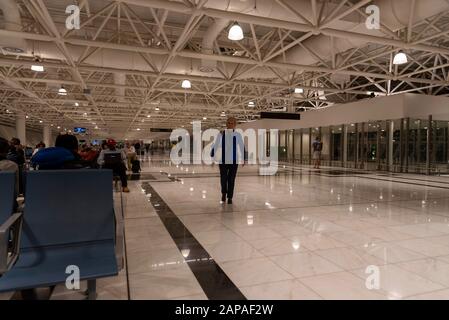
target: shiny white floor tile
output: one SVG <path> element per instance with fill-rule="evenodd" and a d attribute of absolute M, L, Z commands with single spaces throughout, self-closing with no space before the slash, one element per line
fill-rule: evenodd
<path fill-rule="evenodd" d="M 449 300 L 449 289 L 442 289 L 444 290 L 440 290 L 422 294 L 420 294 L 413 296 L 407 298 L 407 300 Z"/>
<path fill-rule="evenodd" d="M 207 296 L 203 293 L 194 295 L 186 296 L 185 296 L 173 298 L 173 300 L 208 300 Z"/>
<path fill-rule="evenodd" d="M 261 239 L 249 240 L 248 242 L 260 252 L 264 255 L 267 256 L 282 255 L 291 253 L 302 252 L 307 251 L 300 243 L 299 241 L 287 239 L 288 238 L 269 238 L 267 239 Z"/>
<path fill-rule="evenodd" d="M 318 294 L 324 299 L 329 300 L 376 300 L 385 299 L 384 295 L 377 291 L 366 289 L 365 280 L 358 277 L 348 272 L 339 272 L 327 274 L 304 278 L 301 279 L 301 282 Z"/>
<path fill-rule="evenodd" d="M 233 231 L 238 235 L 245 240 L 265 239 L 270 238 L 280 238 L 283 236 L 282 235 L 278 233 L 267 227 L 261 226 L 262 227 L 258 227 L 246 226 L 248 227 L 240 228 L 234 228 Z"/>
<path fill-rule="evenodd" d="M 297 278 L 310 276 L 327 273 L 342 271 L 342 268 L 341 268 L 329 261 L 312 252 L 307 252 L 305 253 L 297 253 L 270 257 L 275 263 L 288 272 Z"/>
<path fill-rule="evenodd" d="M 249 286 L 290 279 L 294 277 L 288 273 L 267 258 L 257 258 L 255 259 L 251 259 L 232 261 L 221 263 L 220 265 L 224 271 L 230 278 L 237 287 Z"/>
<path fill-rule="evenodd" d="M 417 224 L 415 225 L 408 225 L 388 227 L 392 229 L 392 230 L 411 235 L 417 237 L 429 237 L 440 236 L 445 235 L 445 233 L 438 231 L 426 224 Z"/>
<path fill-rule="evenodd" d="M 384 293 L 388 299 L 402 299 L 411 296 L 441 289 L 443 289 L 443 286 L 422 277 L 414 273 L 405 270 L 395 265 L 387 265 L 385 266 L 379 266 L 380 282 L 380 291 Z M 365 280 L 369 276 L 365 273 L 365 269 L 360 269 L 362 270 L 353 271 L 354 274 Z"/>
<path fill-rule="evenodd" d="M 398 244 L 386 242 L 380 242 L 378 243 L 364 247 L 360 247 L 364 250 L 369 254 L 378 258 L 382 260 L 383 264 L 388 264 L 409 261 L 413 260 L 422 259 L 426 257 L 421 254 L 398 245 Z"/>
<path fill-rule="evenodd" d="M 341 248 L 336 248 L 330 249 L 313 251 L 315 253 L 345 270 L 349 270 L 361 268 L 365 268 L 370 265 L 379 265 L 384 264 L 382 260 L 376 257 L 369 254 L 365 251 L 351 247 L 345 247 Z"/>
<path fill-rule="evenodd" d="M 384 227 L 376 227 L 374 228 L 368 228 L 363 230 L 363 234 L 364 233 L 369 236 L 376 240 L 387 241 L 403 240 L 413 238 L 413 236 L 394 230 Z"/>
<path fill-rule="evenodd" d="M 178 267 L 130 275 L 129 280 L 130 291 L 132 300 L 163 299 L 170 299 L 199 294 L 204 293 L 188 266 L 182 265 Z"/>
<path fill-rule="evenodd" d="M 408 239 L 410 240 L 395 241 L 394 243 L 400 246 L 419 253 L 423 255 L 433 257 L 440 256 L 449 255 L 449 243 L 447 246 L 437 243 L 435 243 L 426 239 Z"/>
<path fill-rule="evenodd" d="M 266 300 L 268 296 L 270 300 L 320 300 L 321 298 L 319 295 L 303 284 L 298 280 L 288 280 L 284 281 L 280 281 L 276 282 L 268 283 L 252 286 L 239 288 L 248 300 Z"/>
<path fill-rule="evenodd" d="M 148 251 L 162 249 L 173 249 L 177 248 L 176 244 L 168 234 L 166 235 L 155 238 L 155 237 L 128 238 L 125 233 L 126 243 L 126 250 L 128 254 L 136 252 Z"/>
<path fill-rule="evenodd" d="M 343 231 L 331 233 L 330 233 L 326 235 L 336 240 L 349 246 L 362 247 L 368 244 L 370 244 L 378 240 L 374 237 L 370 236 L 365 233 L 361 231 L 351 230 L 347 231 Z"/>
<path fill-rule="evenodd" d="M 176 248 L 170 249 L 164 248 L 164 249 L 136 252 L 128 252 L 127 256 L 128 262 L 128 270 L 129 274 L 142 273 L 154 270 L 166 269 L 171 268 L 175 268 L 185 263 L 184 257 L 181 255 L 180 251 Z"/>
<path fill-rule="evenodd" d="M 263 255 L 256 249 L 250 245 L 246 242 L 239 241 L 241 242 L 229 242 L 223 243 L 207 244 L 203 246 L 215 261 L 221 262 L 237 260 L 263 257 Z"/>
<path fill-rule="evenodd" d="M 446 236 L 430 237 L 425 240 L 431 241 L 433 243 L 437 243 L 443 245 L 449 245 L 449 235 L 444 235 Z"/>
<path fill-rule="evenodd" d="M 397 264 L 397 266 L 408 271 L 415 273 L 427 279 L 445 286 L 445 287 L 449 287 L 449 263 L 443 262 L 443 261 L 431 258 L 426 259 L 413 261 L 401 263 Z"/>
<path fill-rule="evenodd" d="M 347 246 L 347 244 L 343 243 L 332 238 L 326 235 L 319 233 L 314 233 L 308 235 L 300 236 L 296 236 L 290 237 L 292 243 L 299 243 L 300 247 L 303 247 L 311 251 L 317 250 L 321 250 Z"/>
<path fill-rule="evenodd" d="M 232 242 L 239 242 L 243 241 L 243 239 L 237 235 L 237 234 L 230 230 L 224 229 L 219 229 L 221 230 L 195 232 L 195 237 L 203 246 L 205 245 L 218 244 Z"/>

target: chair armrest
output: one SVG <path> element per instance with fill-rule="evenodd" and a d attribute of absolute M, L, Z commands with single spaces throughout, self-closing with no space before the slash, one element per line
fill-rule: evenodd
<path fill-rule="evenodd" d="M 23 220 L 23 213 L 14 213 L 4 224 L 0 225 L 0 276 L 5 273 L 14 265 L 18 258 L 20 250 L 20 242 Z"/>

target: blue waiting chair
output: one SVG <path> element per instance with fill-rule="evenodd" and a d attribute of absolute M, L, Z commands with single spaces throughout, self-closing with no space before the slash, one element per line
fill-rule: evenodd
<path fill-rule="evenodd" d="M 58 284 L 65 283 L 70 274 L 66 273 L 67 267 L 76 266 L 79 270 L 79 280 L 88 280 L 88 299 L 94 299 L 96 295 L 96 279 L 117 275 L 118 271 L 115 249 L 115 220 L 112 187 L 112 170 L 50 170 L 48 171 L 32 171 L 27 174 L 26 194 L 23 227 L 20 248 L 21 252 L 15 266 L 0 278 L 0 292 L 22 290 L 41 287 L 50 287 Z"/>
<path fill-rule="evenodd" d="M 22 213 L 14 213 L 14 209 L 16 201 L 16 196 L 15 192 L 16 186 L 16 173 L 12 172 L 0 172 L 0 276 L 9 270 L 15 263 L 18 257 L 20 244 L 20 235 L 22 224 Z"/>

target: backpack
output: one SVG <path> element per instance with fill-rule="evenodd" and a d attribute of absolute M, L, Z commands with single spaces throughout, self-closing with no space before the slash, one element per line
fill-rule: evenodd
<path fill-rule="evenodd" d="M 139 173 L 141 170 L 140 161 L 138 160 L 133 160 L 132 163 L 132 168 L 131 168 L 133 173 Z"/>
<path fill-rule="evenodd" d="M 107 167 L 112 167 L 122 163 L 122 156 L 121 152 L 117 151 L 118 152 L 109 152 L 104 154 L 104 166 Z"/>

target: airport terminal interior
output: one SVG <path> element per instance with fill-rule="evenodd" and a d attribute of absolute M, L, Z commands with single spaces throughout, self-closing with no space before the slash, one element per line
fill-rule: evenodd
<path fill-rule="evenodd" d="M 0 300 L 430 300 L 449 300 L 449 2 L 445 0 L 0 0 Z"/>

